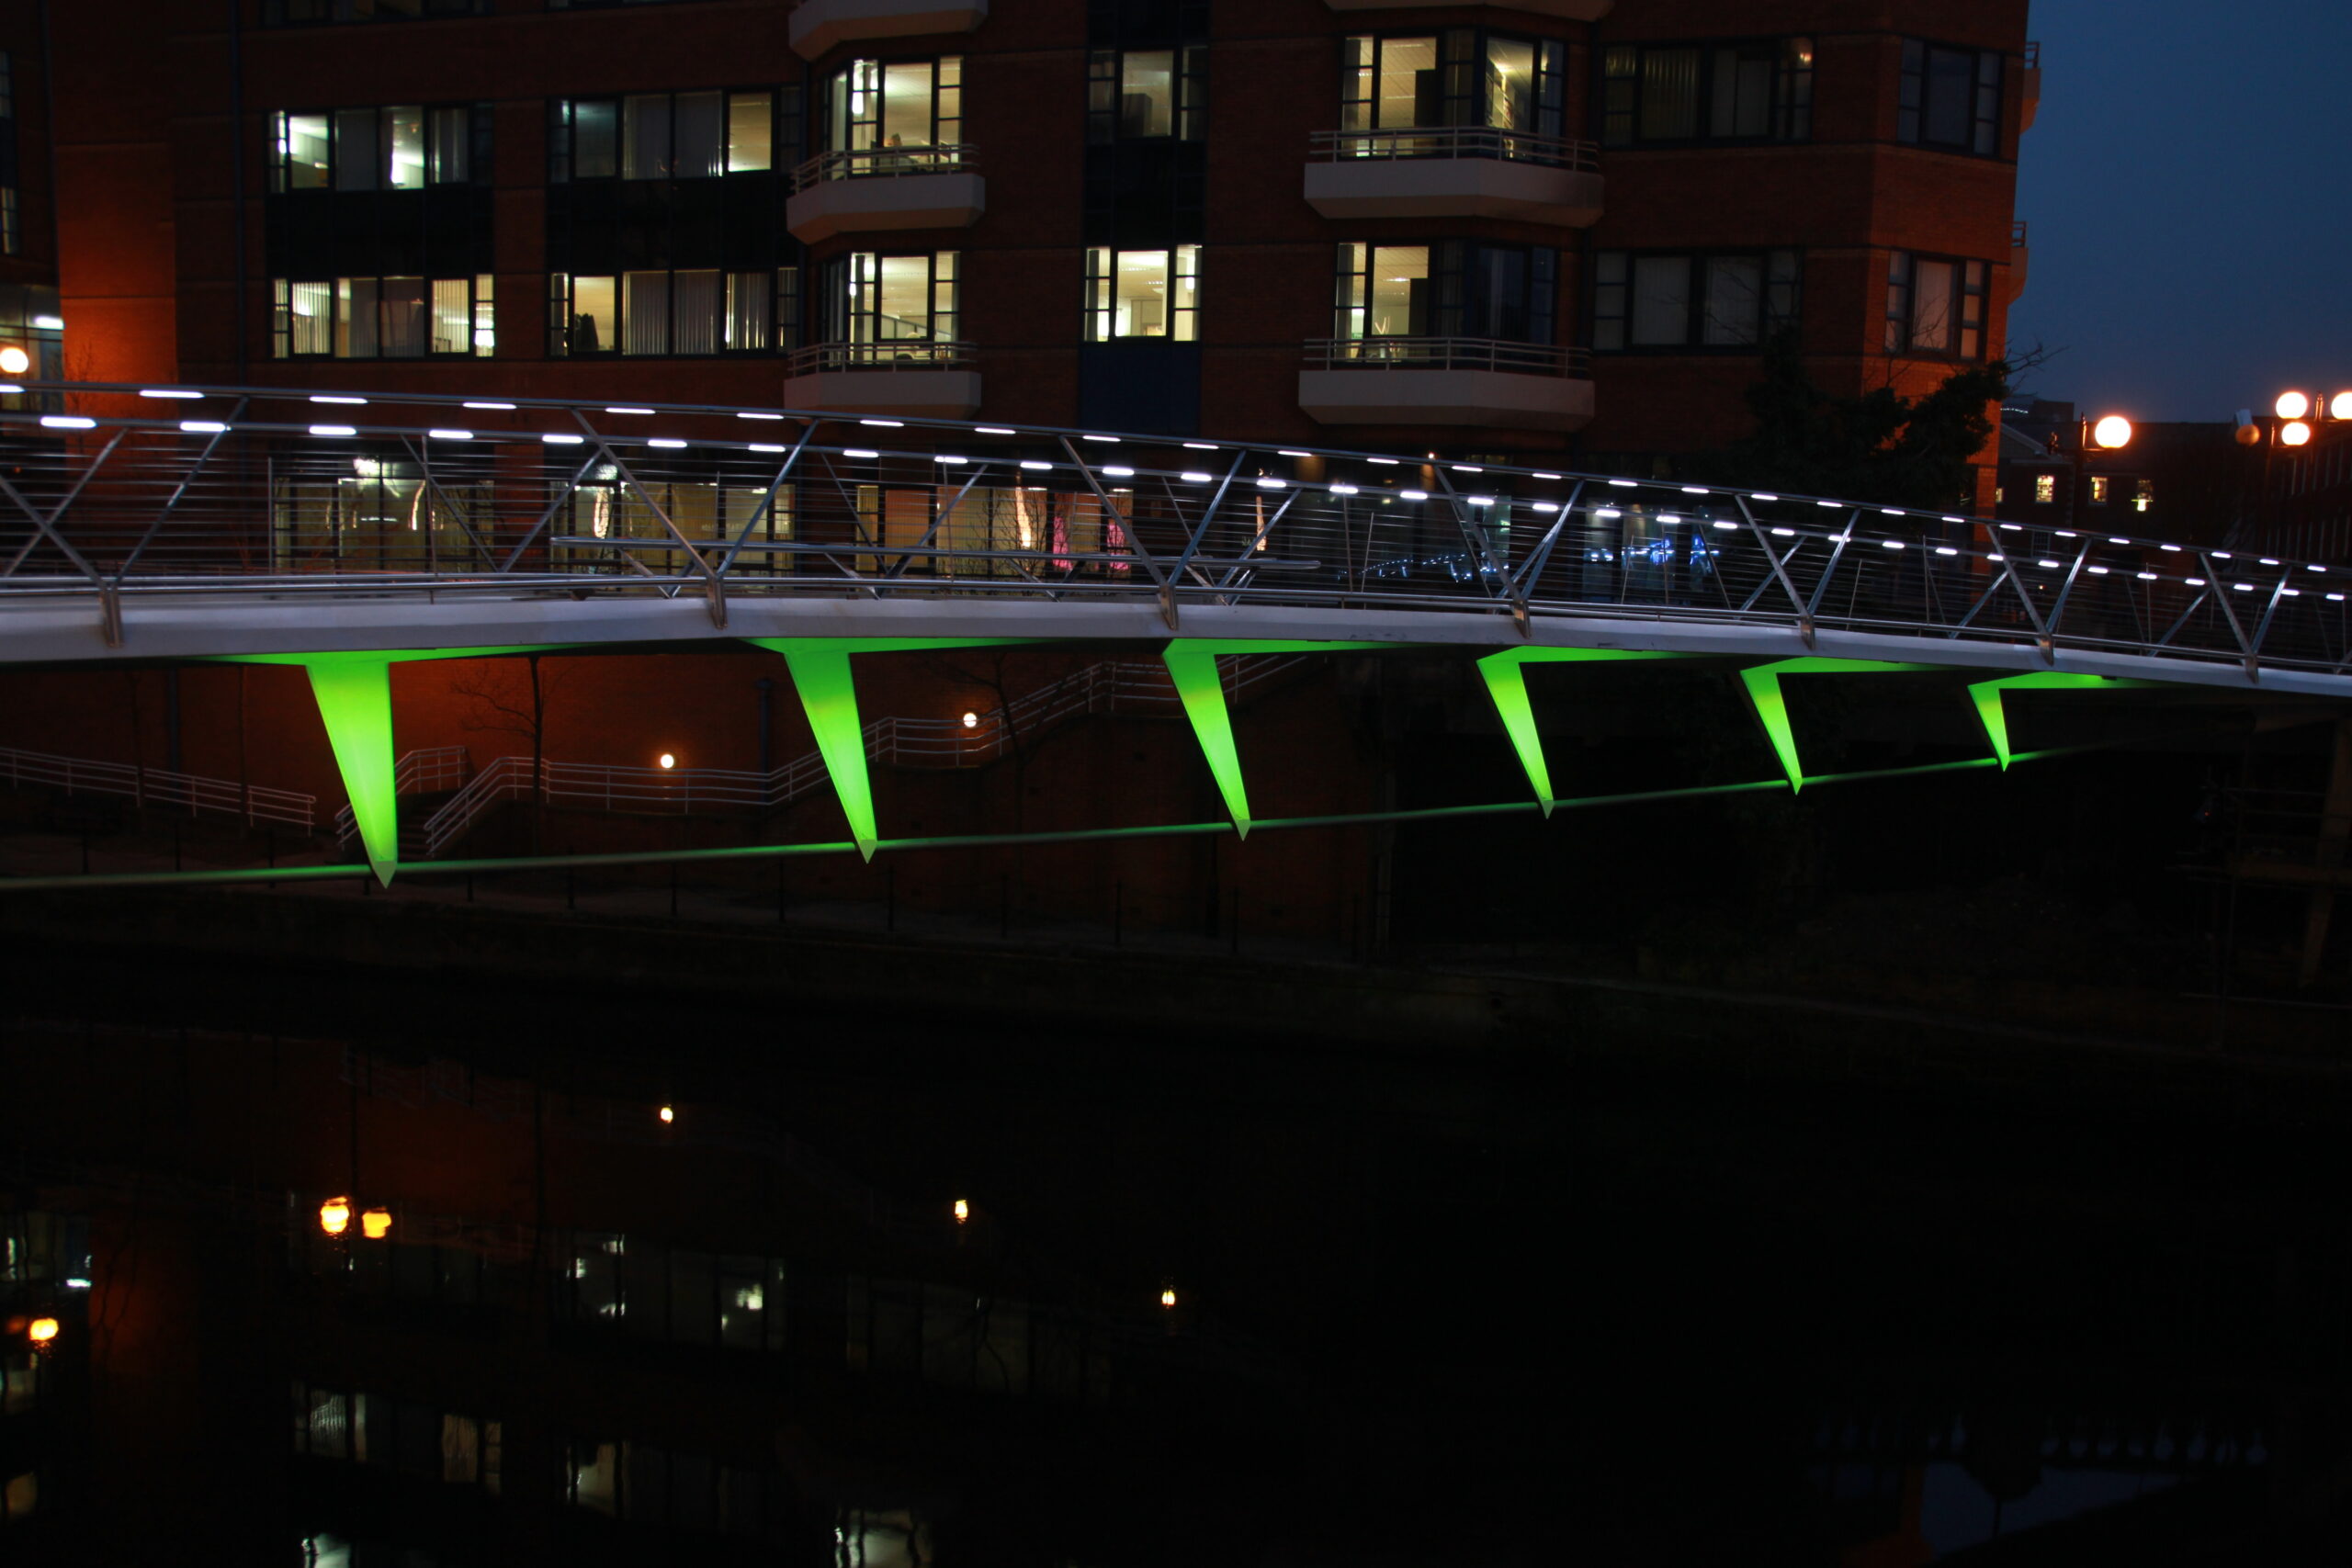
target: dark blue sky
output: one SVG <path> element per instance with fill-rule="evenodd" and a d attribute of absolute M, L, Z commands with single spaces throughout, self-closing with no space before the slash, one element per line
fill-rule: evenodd
<path fill-rule="evenodd" d="M 2227 419 L 2241 406 L 2264 412 L 2281 388 L 2352 389 L 2352 4 L 2335 0 L 2032 0 L 2030 34 L 2042 42 L 2044 73 L 2040 117 L 2022 142 L 2017 214 L 2030 222 L 2030 282 L 2010 314 L 2009 348 L 2020 354 L 2036 341 L 2064 353 L 2022 384 L 2025 389 L 2144 419 Z"/>

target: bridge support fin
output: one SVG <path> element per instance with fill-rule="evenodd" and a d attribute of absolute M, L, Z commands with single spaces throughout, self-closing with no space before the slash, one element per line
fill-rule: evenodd
<path fill-rule="evenodd" d="M 1781 677 L 1794 674 L 1913 672 L 1935 670 L 1937 666 L 1807 656 L 1745 669 L 1739 674 L 1757 715 L 1795 794 L 1802 790 L 1804 780 L 1801 759 L 1781 685 Z"/>
<path fill-rule="evenodd" d="M 1251 825 L 1250 811 L 1217 660 L 1216 644 L 1181 638 L 1164 649 L 1163 660 L 1238 836 L 1246 840 Z"/>
<path fill-rule="evenodd" d="M 744 639 L 783 655 L 861 857 L 870 862 L 878 841 L 864 731 L 858 710 L 850 660 L 854 653 L 937 650 L 969 647 L 1014 645 L 1029 640 L 1014 638 L 849 638 L 796 637 Z"/>
<path fill-rule="evenodd" d="M 1476 662 L 1504 728 L 1545 817 L 1552 815 L 1555 800 L 1542 744 L 1525 682 L 1524 667 L 1530 663 L 1577 662 L 1679 658 L 1677 653 L 1557 648 L 1520 648 L 1483 657 Z"/>
<path fill-rule="evenodd" d="M 348 797 L 364 852 L 379 883 L 388 886 L 398 866 L 399 822 L 395 773 L 396 767 L 388 660 L 337 659 L 305 662 L 305 667 Z"/>
<path fill-rule="evenodd" d="M 1968 689 L 1976 712 L 2003 771 L 2007 769 L 2013 757 L 2004 703 L 2004 693 L 2016 689 L 2064 689 L 2123 688 L 2148 684 L 2139 682 L 2088 674 L 2045 671 L 1972 683 Z"/>

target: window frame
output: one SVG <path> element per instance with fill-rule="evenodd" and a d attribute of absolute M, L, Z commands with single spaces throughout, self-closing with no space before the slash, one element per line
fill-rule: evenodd
<path fill-rule="evenodd" d="M 489 186 L 492 184 L 492 105 L 483 100 L 446 100 L 404 104 L 352 104 L 319 108 L 289 107 L 270 111 L 273 138 L 268 155 L 267 195 L 308 198 L 329 194 L 357 196 Z M 417 108 L 423 128 L 424 179 L 414 187 L 385 184 L 385 117 L 404 108 Z M 375 184 L 345 186 L 339 124 L 343 116 L 373 108 L 377 117 Z M 320 116 L 327 124 L 328 162 L 322 184 L 299 186 L 291 182 L 291 119 L 297 116 Z M 465 110 L 467 174 L 462 179 L 435 179 L 441 111 Z"/>
<path fill-rule="evenodd" d="M 1164 246 L 1090 246 L 1086 251 L 1084 309 L 1081 340 L 1090 344 L 1128 344 L 1138 343 L 1198 344 L 1201 245 L 1196 243 Z M 1166 318 L 1169 330 L 1159 334 L 1115 333 L 1117 300 L 1115 283 L 1122 256 L 1156 254 L 1166 257 Z"/>
<path fill-rule="evenodd" d="M 1970 156 L 1997 158 L 2003 156 L 2007 54 L 2001 51 L 1943 43 L 1922 38 L 1904 38 L 1898 73 L 1897 142 Z M 1930 52 L 1972 57 L 1967 114 L 1970 129 L 1965 143 L 1930 140 L 1927 133 L 1938 104 L 1931 90 L 1936 78 L 1929 67 Z"/>
<path fill-rule="evenodd" d="M 1888 292 L 1884 349 L 1890 356 L 1971 363 L 1985 361 L 1989 345 L 1991 263 L 1973 258 L 1897 250 L 1889 253 Z M 1951 298 L 1958 307 L 1958 317 L 1950 327 L 1947 347 L 1920 344 L 1917 318 L 1919 268 L 1922 264 L 1952 267 Z"/>
<path fill-rule="evenodd" d="M 271 276 L 271 358 L 285 361 L 358 360 L 428 360 L 449 362 L 495 356 L 495 273 L 478 273 L 447 276 L 431 274 L 355 274 L 323 277 L 284 276 Z M 293 326 L 293 290 L 298 288 L 324 288 L 331 309 L 341 300 L 344 286 L 364 282 L 372 283 L 376 289 L 376 354 L 363 355 L 336 353 L 337 328 L 329 325 L 330 347 L 324 350 L 296 351 Z M 424 307 L 426 312 L 424 350 L 415 355 L 390 355 L 381 351 L 388 335 L 384 310 L 389 303 L 382 288 L 387 280 L 417 277 L 424 284 Z M 467 347 L 459 352 L 437 352 L 432 349 L 432 313 L 438 286 L 462 281 L 467 285 Z M 330 309 L 330 323 L 340 318 Z"/>
<path fill-rule="evenodd" d="M 547 272 L 547 359 L 716 359 L 775 357 L 797 352 L 800 334 L 800 268 L 795 264 L 768 267 L 682 266 L 632 267 L 608 273 Z M 718 276 L 713 341 L 719 345 L 705 353 L 679 349 L 679 274 L 712 273 Z M 662 350 L 635 353 L 628 350 L 628 277 L 657 273 L 665 275 L 662 293 L 667 321 Z M 729 347 L 724 343 L 735 312 L 731 305 L 740 279 L 768 274 L 766 344 L 756 347 Z M 578 332 L 577 285 L 582 279 L 609 279 L 613 288 L 613 329 L 611 344 L 589 351 L 573 347 L 573 334 Z"/>
<path fill-rule="evenodd" d="M 1197 143 L 1205 140 L 1208 84 L 1208 51 L 1204 42 L 1175 42 L 1161 48 L 1102 47 L 1089 50 L 1087 61 L 1087 145 Z M 1170 57 L 1170 131 L 1165 136 L 1128 134 L 1125 129 L 1122 98 L 1128 56 L 1168 53 Z"/>
<path fill-rule="evenodd" d="M 1506 28 L 1455 27 L 1429 29 L 1395 28 L 1346 34 L 1341 39 L 1340 127 L 1347 131 L 1455 129 L 1490 129 L 1527 135 L 1559 137 L 1566 133 L 1566 50 L 1563 39 Z M 1387 44 L 1426 39 L 1435 39 L 1440 112 L 1436 124 L 1402 127 L 1376 127 L 1381 54 Z M 1491 57 L 1490 44 L 1497 39 L 1531 46 L 1534 59 L 1533 124 L 1526 126 L 1493 126 L 1493 102 L 1488 79 L 1475 67 Z"/>
<path fill-rule="evenodd" d="M 1602 250 L 1591 253 L 1590 342 L 1594 353 L 1638 355 L 1755 355 L 1779 331 L 1802 330 L 1805 253 L 1800 246 L 1743 247 L 1690 250 L 1658 248 Z M 1634 342 L 1635 264 L 1641 259 L 1680 258 L 1690 265 L 1690 283 L 1684 339 L 1672 344 Z M 1708 342 L 1710 262 L 1727 259 L 1754 259 L 1758 264 L 1760 282 L 1754 338 L 1737 342 Z M 1622 263 L 1622 276 L 1611 277 L 1611 261 Z"/>
<path fill-rule="evenodd" d="M 824 264 L 819 338 L 823 345 L 876 348 L 890 344 L 956 344 L 961 325 L 961 252 L 955 250 L 852 251 L 831 258 Z M 902 337 L 860 336 L 857 322 L 880 322 L 881 265 L 884 261 L 922 258 L 927 263 L 925 335 Z M 873 309 L 860 309 L 861 291 L 871 291 Z M 861 276 L 862 266 L 872 263 L 870 275 Z M 941 332 L 943 319 L 951 330 Z M 948 304 L 941 310 L 942 292 Z"/>
<path fill-rule="evenodd" d="M 640 186 L 662 183 L 723 181 L 786 173 L 797 150 L 786 134 L 795 108 L 790 87 L 775 83 L 672 89 L 665 92 L 576 95 L 548 99 L 548 180 L 550 185 L 594 184 L 610 181 Z M 673 171 L 658 175 L 626 175 L 626 100 L 659 96 L 668 99 L 669 140 L 674 160 L 679 97 L 714 92 L 719 96 L 719 129 L 724 166 L 716 175 L 682 175 Z M 763 95 L 769 99 L 768 165 L 756 169 L 731 167 L 731 123 L 735 99 Z M 582 104 L 610 105 L 613 110 L 612 173 L 582 175 L 578 171 L 578 107 Z"/>
<path fill-rule="evenodd" d="M 929 122 L 932 130 L 930 149 L 963 145 L 963 53 L 899 58 L 865 57 L 852 59 L 821 78 L 822 98 L 819 106 L 820 152 L 884 152 L 881 136 L 884 74 L 891 68 L 927 64 L 931 71 Z M 870 118 L 858 116 L 856 98 L 861 94 L 870 96 L 874 107 Z M 870 127 L 870 140 L 859 144 L 854 133 L 859 127 Z M 873 73 L 872 84 L 862 84 L 854 79 L 863 68 Z M 953 96 L 954 114 L 943 113 L 943 101 Z M 944 80 L 944 68 L 953 64 L 954 81 Z M 944 125 L 956 128 L 953 137 L 939 134 Z"/>
<path fill-rule="evenodd" d="M 1556 247 L 1456 239 L 1376 239 L 1338 242 L 1332 336 L 1340 343 L 1375 343 L 1403 339 L 1507 343 L 1557 348 L 1561 324 L 1557 299 L 1561 254 Z M 1429 293 L 1425 312 L 1425 333 L 1371 333 L 1375 260 L 1381 249 L 1425 248 Z M 1487 253 L 1513 253 L 1524 258 L 1526 272 L 1523 293 L 1517 306 L 1529 317 L 1528 335 L 1516 338 L 1470 331 L 1472 311 L 1483 307 L 1489 317 L 1510 305 L 1479 297 L 1478 259 Z"/>
<path fill-rule="evenodd" d="M 1594 116 L 1600 146 L 1611 149 L 1671 148 L 1721 145 L 1804 144 L 1812 141 L 1817 35 L 1791 33 L 1700 39 L 1611 42 L 1595 51 Z M 1729 51 L 1771 50 L 1774 53 L 1766 133 L 1746 135 L 1713 132 L 1721 57 Z M 1647 137 L 1641 131 L 1646 55 L 1651 51 L 1690 51 L 1697 55 L 1697 77 L 1693 94 L 1692 135 Z M 1620 72 L 1619 64 L 1629 60 L 1632 69 Z"/>

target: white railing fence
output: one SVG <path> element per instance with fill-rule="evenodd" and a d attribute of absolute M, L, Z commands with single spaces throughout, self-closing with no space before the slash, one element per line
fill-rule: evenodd
<path fill-rule="evenodd" d="M 0 781 L 11 788 L 36 787 L 61 789 L 69 795 L 99 795 L 130 798 L 139 806 L 242 817 L 250 826 L 266 823 L 311 831 L 317 802 L 312 795 L 143 766 L 0 748 Z"/>

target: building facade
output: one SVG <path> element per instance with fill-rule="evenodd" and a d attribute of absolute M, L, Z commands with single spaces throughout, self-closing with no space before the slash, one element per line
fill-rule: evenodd
<path fill-rule="evenodd" d="M 1071 0 L 1012 8 L 903 0 L 694 0 L 623 6 L 571 0 L 254 0 L 201 14 L 152 0 L 127 51 L 115 17 L 51 15 L 57 176 L 68 197 L 58 257 L 71 367 L 92 378 L 399 388 L 822 408 L 1419 450 L 1567 452 L 1623 463 L 1713 447 L 1743 434 L 1761 341 L 1791 330 L 1825 389 L 1923 389 L 1956 365 L 1996 357 L 2025 263 L 2013 221 L 2015 156 L 2039 93 L 2021 0 L 1952 12 L 1915 0 L 1753 6 L 1590 0 L 1392 7 L 1306 0 L 1214 8 L 1204 0 Z"/>

